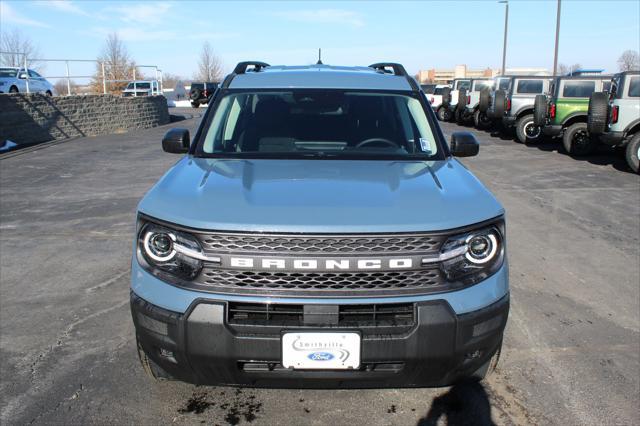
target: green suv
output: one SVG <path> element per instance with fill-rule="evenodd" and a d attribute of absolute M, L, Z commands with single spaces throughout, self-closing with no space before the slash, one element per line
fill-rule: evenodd
<path fill-rule="evenodd" d="M 588 122 L 588 130 L 590 134 L 599 136 L 602 143 L 612 146 L 626 146 L 626 159 L 632 170 L 638 173 L 640 168 L 639 162 L 640 152 L 640 71 L 628 71 L 614 75 L 611 81 L 610 95 L 603 93 L 593 93 L 589 101 Z"/>
<path fill-rule="evenodd" d="M 545 95 L 536 95 L 534 107 L 534 125 L 542 127 L 544 135 L 562 138 L 563 145 L 567 153 L 574 156 L 581 156 L 590 154 L 598 143 L 587 131 L 587 122 L 589 99 L 592 93 L 597 92 L 609 91 L 611 83 L 611 76 L 597 75 L 599 76 L 576 76 L 558 77 L 552 82 L 550 99 Z"/>

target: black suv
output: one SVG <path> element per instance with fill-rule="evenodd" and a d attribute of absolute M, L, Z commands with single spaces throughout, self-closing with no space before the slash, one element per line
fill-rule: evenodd
<path fill-rule="evenodd" d="M 193 82 L 191 85 L 189 96 L 191 103 L 191 107 L 198 108 L 201 104 L 208 103 L 210 98 L 212 97 L 215 91 L 218 87 L 220 83 L 214 82 Z"/>

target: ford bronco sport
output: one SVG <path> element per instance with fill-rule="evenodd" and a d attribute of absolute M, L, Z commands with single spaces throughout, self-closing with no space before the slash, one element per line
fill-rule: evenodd
<path fill-rule="evenodd" d="M 503 206 L 455 157 L 476 155 L 480 146 L 470 132 L 455 132 L 447 144 L 424 94 L 400 64 L 380 63 L 368 67 L 308 66 L 272 66 L 259 62 L 242 62 L 225 79 L 206 112 L 192 142 L 186 129 L 171 129 L 161 141 L 165 152 L 185 154 L 144 197 L 139 205 L 131 278 L 131 308 L 141 364 L 152 377 L 207 384 L 283 387 L 396 387 L 441 386 L 485 376 L 497 363 L 510 305 Z"/>
<path fill-rule="evenodd" d="M 599 135 L 600 141 L 611 146 L 626 146 L 626 159 L 631 169 L 637 173 L 639 172 L 640 142 L 640 71 L 627 71 L 615 75 L 612 79 L 610 93 L 602 92 L 593 92 L 589 101 L 588 118 L 588 130 L 591 135 Z"/>
<path fill-rule="evenodd" d="M 589 99 L 593 92 L 609 91 L 611 76 L 600 76 L 568 76 L 556 78 L 553 82 L 550 97 L 544 96 L 539 96 L 535 99 L 534 116 L 534 124 L 541 127 L 544 134 L 554 137 L 562 137 L 562 143 L 566 152 L 573 156 L 582 156 L 590 154 L 597 145 L 597 140 L 590 135 L 587 130 L 587 123 Z"/>
<path fill-rule="evenodd" d="M 540 127 L 534 123 L 534 105 L 536 95 L 548 93 L 550 89 L 552 78 L 543 76 L 512 76 L 507 90 L 498 90 L 494 92 L 488 114 L 495 119 L 501 119 L 503 126 L 507 129 L 515 126 L 516 141 L 522 143 L 535 143 L 541 140 L 543 135 Z"/>

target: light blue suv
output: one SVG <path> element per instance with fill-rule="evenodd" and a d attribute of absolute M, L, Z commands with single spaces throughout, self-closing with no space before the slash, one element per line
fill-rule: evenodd
<path fill-rule="evenodd" d="M 192 141 L 186 129 L 171 129 L 161 141 L 165 152 L 185 154 L 145 196 L 139 205 L 131 279 L 131 307 L 141 363 L 155 379 L 175 379 L 198 384 L 283 387 L 402 387 L 443 386 L 470 379 L 483 379 L 498 360 L 509 309 L 509 293 L 503 206 L 456 158 L 478 154 L 479 145 L 471 133 L 455 132 L 447 145 L 425 94 L 400 64 L 380 63 L 367 67 L 309 66 L 272 66 L 259 62 L 243 62 L 227 77 L 216 92 Z"/>

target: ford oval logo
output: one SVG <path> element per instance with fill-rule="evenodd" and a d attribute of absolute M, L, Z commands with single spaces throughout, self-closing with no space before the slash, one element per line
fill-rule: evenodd
<path fill-rule="evenodd" d="M 310 360 L 315 361 L 328 361 L 333 359 L 334 355 L 330 353 L 326 352 L 313 352 L 307 356 Z"/>

